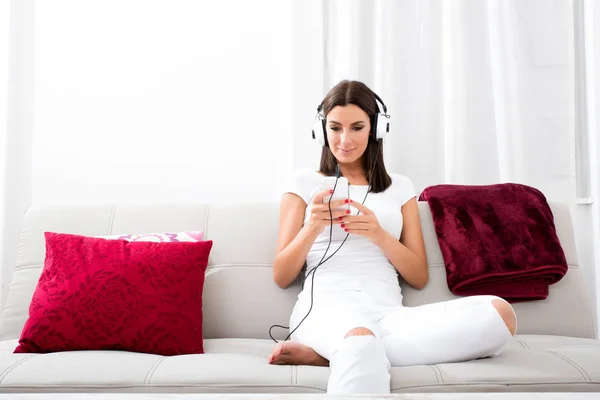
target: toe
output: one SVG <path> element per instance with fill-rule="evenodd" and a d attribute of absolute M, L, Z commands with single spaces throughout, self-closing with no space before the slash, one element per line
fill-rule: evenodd
<path fill-rule="evenodd" d="M 293 361 L 290 357 L 283 355 L 281 355 L 273 360 L 272 364 L 279 365 L 293 365 Z"/>
<path fill-rule="evenodd" d="M 281 347 L 280 348 L 280 355 L 286 354 L 290 354 L 290 345 L 289 347 L 290 342 L 288 341 L 280 343 Z"/>
<path fill-rule="evenodd" d="M 273 349 L 271 356 L 274 358 L 278 357 L 283 351 L 283 344 L 285 343 L 277 343 Z"/>

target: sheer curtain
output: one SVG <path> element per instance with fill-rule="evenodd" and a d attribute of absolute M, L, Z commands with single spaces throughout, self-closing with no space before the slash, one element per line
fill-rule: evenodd
<path fill-rule="evenodd" d="M 314 109 L 328 89 L 344 78 L 364 81 L 384 99 L 391 115 L 391 134 L 384 148 L 386 164 L 390 170 L 410 176 L 419 192 L 427 186 L 443 183 L 468 184 L 521 183 L 537 187 L 550 199 L 568 203 L 572 208 L 582 270 L 594 299 L 600 284 L 600 264 L 594 250 L 593 232 L 600 229 L 598 218 L 593 229 L 590 208 L 592 186 L 587 179 L 589 172 L 577 156 L 586 145 L 576 134 L 574 32 L 574 0 L 450 0 L 329 0 L 319 5 L 320 27 L 309 36 L 313 45 L 310 59 L 322 66 L 322 71 L 314 70 L 308 77 L 322 85 L 295 83 L 303 101 L 294 111 L 314 118 Z M 310 125 L 305 121 L 303 130 L 296 133 L 303 146 L 294 146 L 294 167 L 316 167 L 319 150 L 306 147 Z M 587 10 L 587 18 L 599 26 L 597 4 L 589 0 Z M 296 32 L 309 31 L 305 21 L 298 18 Z M 596 53 L 587 69 L 596 71 L 598 57 Z M 598 42 L 598 28 L 595 24 L 591 36 Z M 597 129 L 592 133 L 597 139 L 591 143 L 600 143 Z"/>
<path fill-rule="evenodd" d="M 579 90 L 582 97 L 579 103 L 586 107 L 580 111 L 585 113 L 581 122 L 585 123 L 582 129 L 588 138 L 590 170 L 589 177 L 591 201 L 588 207 L 580 206 L 579 220 L 581 225 L 590 225 L 584 232 L 588 237 L 589 243 L 587 247 L 581 246 L 587 251 L 582 255 L 587 263 L 595 263 L 596 267 L 595 282 L 597 302 L 597 338 L 600 333 L 600 280 L 600 249 L 598 245 L 600 241 L 600 122 L 600 76 L 598 72 L 600 64 L 600 4 L 592 0 L 581 0 L 578 5 L 580 14 L 577 20 L 580 34 L 584 39 L 583 45 L 578 49 L 582 52 L 578 57 L 585 72 L 584 79 L 580 80 Z M 594 284 L 593 278 L 590 284 Z"/>
<path fill-rule="evenodd" d="M 0 142 L 0 284 L 1 288 L 0 307 L 3 308 L 7 285 L 12 273 L 12 269 L 17 250 L 17 243 L 20 221 L 31 201 L 31 144 L 33 124 L 32 112 L 33 106 L 33 34 L 34 0 L 14 0 L 0 2 L 0 84 L 2 88 L 0 92 Z"/>
<path fill-rule="evenodd" d="M 6 179 L 7 159 L 8 155 L 7 148 L 7 139 L 8 123 L 7 119 L 8 111 L 8 97 L 7 93 L 8 89 L 9 61 L 9 37 L 10 5 L 10 1 L 0 1 L 0 314 L 3 307 L 5 274 L 2 266 L 4 263 L 3 253 L 5 217 L 6 192 Z"/>
<path fill-rule="evenodd" d="M 574 2 L 570 0 L 513 0 L 495 1 L 381 0 L 370 2 L 355 0 L 331 0 L 323 4 L 324 25 L 323 42 L 325 65 L 324 81 L 327 89 L 344 78 L 363 80 L 384 99 L 392 117 L 392 133 L 385 147 L 386 164 L 392 171 L 402 173 L 412 178 L 418 190 L 438 183 L 489 184 L 501 182 L 518 182 L 539 188 L 549 199 L 566 202 L 571 206 L 582 270 L 600 317 L 597 296 L 600 269 L 593 239 L 600 226 L 600 220 L 593 223 L 591 218 L 592 188 L 589 179 L 591 166 L 586 161 L 588 148 L 586 135 L 574 131 L 580 119 L 575 109 L 576 68 L 574 50 Z"/>
<path fill-rule="evenodd" d="M 410 176 L 419 188 L 442 182 L 472 184 L 481 184 L 510 181 L 536 186 L 553 199 L 571 201 L 575 198 L 573 94 L 572 3 L 564 0 L 455 1 L 443 2 L 435 0 L 387 1 L 332 0 L 327 2 L 324 12 L 327 21 L 326 46 L 328 87 L 345 78 L 364 80 L 384 99 L 392 116 L 393 130 L 386 147 L 386 161 L 391 169 Z"/>

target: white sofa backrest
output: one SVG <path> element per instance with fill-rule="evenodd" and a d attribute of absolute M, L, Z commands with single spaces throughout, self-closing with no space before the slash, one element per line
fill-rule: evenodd
<path fill-rule="evenodd" d="M 45 254 L 44 231 L 51 231 L 95 236 L 114 234 L 166 232 L 203 230 L 206 238 L 214 241 L 209 261 L 204 291 L 204 338 L 269 338 L 268 329 L 273 324 L 287 325 L 290 312 L 300 290 L 300 280 L 285 290 L 276 286 L 272 278 L 272 263 L 276 249 L 279 217 L 278 204 L 174 204 L 155 205 L 59 206 L 33 207 L 27 212 L 23 220 L 18 249 L 18 256 L 0 323 L 0 340 L 18 339 L 27 317 L 29 304 L 43 266 Z M 569 271 L 562 280 L 550 287 L 550 294 L 547 300 L 513 304 L 517 312 L 519 334 L 546 334 L 593 338 L 594 332 L 591 303 L 578 264 L 569 209 L 565 204 L 551 203 L 557 230 L 569 264 Z M 413 306 L 457 298 L 448 290 L 444 265 L 427 203 L 418 202 L 429 264 L 430 281 L 424 290 L 415 290 L 402 281 L 405 306 Z M 276 338 L 283 338 L 288 332 L 274 329 Z"/>

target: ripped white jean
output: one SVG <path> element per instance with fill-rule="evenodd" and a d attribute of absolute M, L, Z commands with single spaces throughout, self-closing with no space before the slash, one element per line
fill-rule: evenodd
<path fill-rule="evenodd" d="M 504 321 L 492 303 L 494 299 L 504 300 L 495 296 L 473 296 L 415 307 L 395 306 L 377 307 L 375 303 L 365 300 L 365 296 L 359 291 L 341 290 L 337 291 L 315 291 L 313 309 L 291 338 L 310 347 L 330 362 L 330 376 L 328 384 L 328 393 L 390 393 L 390 367 L 466 361 L 495 355 L 502 349 L 512 336 Z M 298 301 L 290 319 L 292 330 L 307 313 L 310 306 L 310 295 Z M 366 328 L 373 332 L 374 336 L 347 336 L 348 332 L 359 327 Z"/>

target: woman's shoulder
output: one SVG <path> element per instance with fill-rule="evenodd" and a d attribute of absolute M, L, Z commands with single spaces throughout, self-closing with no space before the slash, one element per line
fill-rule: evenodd
<path fill-rule="evenodd" d="M 313 194 L 320 186 L 323 176 L 318 172 L 309 168 L 300 168 L 302 169 L 297 169 L 290 172 L 284 182 L 284 186 L 282 192 L 283 194 L 288 193 L 293 193 L 299 196 L 308 204 Z"/>
<path fill-rule="evenodd" d="M 389 173 L 392 180 L 392 184 L 388 189 L 397 197 L 401 200 L 402 204 L 405 204 L 407 201 L 416 196 L 416 193 L 414 185 L 412 181 L 408 176 L 397 173 Z"/>
<path fill-rule="evenodd" d="M 308 185 L 320 184 L 323 177 L 319 172 L 309 168 L 301 168 L 293 170 L 289 173 L 288 177 L 288 181 L 293 181 L 297 183 L 297 184 Z"/>
<path fill-rule="evenodd" d="M 392 180 L 392 184 L 395 185 L 408 185 L 408 184 L 412 185 L 412 180 L 407 176 L 402 174 L 396 173 L 389 173 L 390 176 Z"/>

